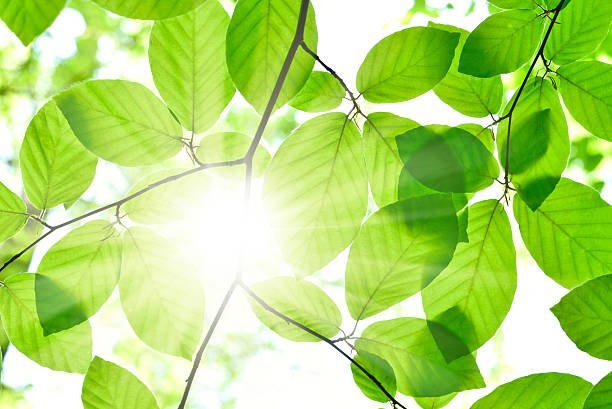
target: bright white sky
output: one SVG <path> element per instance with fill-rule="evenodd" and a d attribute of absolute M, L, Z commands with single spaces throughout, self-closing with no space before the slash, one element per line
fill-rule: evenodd
<path fill-rule="evenodd" d="M 610 371 L 609 363 L 592 357 L 582 352 L 566 337 L 549 309 L 567 292 L 540 271 L 522 246 L 517 226 L 513 226 L 518 254 L 518 287 L 514 304 L 499 334 L 478 352 L 478 362 L 490 388 L 462 393 L 447 408 L 465 408 L 499 384 L 527 374 L 552 371 L 573 373 L 594 383 Z M 236 408 L 283 408 L 289 406 L 295 409 L 328 408 L 376 408 L 387 406 L 367 400 L 352 382 L 348 362 L 323 343 L 294 343 L 272 336 L 278 349 L 261 354 L 249 362 L 240 377 L 231 388 L 238 398 Z M 399 21 L 413 2 L 402 0 L 313 0 L 319 32 L 319 55 L 342 76 L 353 90 L 357 69 L 369 49 L 383 37 L 403 27 Z M 81 408 L 80 395 L 82 376 L 55 372 L 40 367 L 12 349 L 6 357 L 2 380 L 11 386 L 34 384 L 29 397 L 36 407 Z M 442 103 L 431 92 L 409 102 L 375 107 L 366 105 L 365 109 L 387 111 L 414 119 L 423 124 L 434 123 L 456 124 L 475 121 L 457 113 Z M 69 8 L 63 12 L 50 30 L 51 36 L 40 39 L 38 45 L 43 51 L 43 60 L 51 61 L 57 56 L 67 56 L 74 51 L 74 37 L 84 30 L 82 18 Z M 112 61 L 109 67 L 100 73 L 101 78 L 124 78 L 142 82 L 153 88 L 146 59 L 138 63 L 128 62 L 126 56 L 113 54 L 112 39 L 103 39 L 103 57 Z M 219 333 L 255 331 L 259 325 L 239 293 L 219 328 Z M 474 14 L 465 17 L 468 1 L 453 1 L 457 9 L 446 12 L 434 21 L 455 25 L 471 30 L 488 14 L 484 0 L 480 0 Z M 100 325 L 95 334 L 94 352 L 118 363 L 112 352 L 112 344 L 117 330 Z M 424 317 L 419 296 L 415 296 L 395 308 L 376 316 L 375 321 L 399 315 Z M 207 315 L 212 316 L 229 282 L 225 279 L 207 283 Z M 199 407 L 218 408 L 218 399 L 213 392 L 195 392 L 193 401 L 201 401 Z M 205 385 L 216 385 L 218 375 L 203 364 L 196 382 Z M 319 275 L 327 280 L 343 277 L 342 257 Z M 99 177 L 110 178 L 116 172 L 111 165 L 98 170 Z M 501 379 L 492 372 L 500 352 L 503 357 Z M 341 309 L 346 310 L 342 290 L 331 294 Z M 418 14 L 413 20 L 413 25 L 425 25 L 429 18 Z M 103 190 L 95 187 L 89 192 L 108 202 Z M 417 407 L 410 397 L 399 398 L 408 407 Z M 345 315 L 345 327 L 353 326 L 349 315 Z M 181 362 L 185 376 L 189 368 L 188 362 Z M 359 324 L 362 330 L 368 325 L 371 319 Z M 228 230 L 226 225 L 218 225 L 219 230 Z M 130 362 L 118 362 L 130 369 Z M 446 0 L 429 2 L 444 5 Z M 105 320 L 97 316 L 93 321 L 100 322 Z M 124 322 L 123 327 L 129 332 L 129 326 Z M 498 191 L 489 197 L 499 197 Z"/>

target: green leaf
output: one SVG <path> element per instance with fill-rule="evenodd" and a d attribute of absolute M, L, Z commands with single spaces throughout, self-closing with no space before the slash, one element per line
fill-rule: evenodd
<path fill-rule="evenodd" d="M 3 184 L 0 181 L 0 242 L 2 242 L 19 232 L 25 224 L 28 218 L 26 205 L 20 198 Z"/>
<path fill-rule="evenodd" d="M 63 113 L 78 139 L 91 151 L 99 157 L 123 166 L 137 166 L 154 164 L 176 155 L 182 147 L 182 129 L 165 105 L 148 89 L 137 83 L 121 80 L 93 80 L 79 84 L 55 97 L 55 101 Z"/>
<path fill-rule="evenodd" d="M 559 24 L 552 31 L 544 51 L 545 57 L 560 66 L 580 59 L 590 54 L 596 50 L 606 37 L 612 23 L 612 3 L 607 0 L 574 0 L 559 16 L 557 20 Z"/>
<path fill-rule="evenodd" d="M 552 409 L 581 409 L 585 399 L 593 385 L 578 376 L 561 373 L 540 373 L 519 378 L 498 387 L 492 392 L 474 403 L 470 409 L 488 409 L 492 408 L 501 409 L 537 409 L 541 408 Z"/>
<path fill-rule="evenodd" d="M 123 255 L 119 287 L 122 307 L 133 330 L 142 341 L 156 350 L 190 360 L 199 342 L 203 327 L 204 315 L 204 295 L 201 283 L 195 274 L 196 269 L 187 262 L 180 249 L 163 237 L 151 230 L 135 226 L 124 233 L 123 244 Z"/>
<path fill-rule="evenodd" d="M 468 36 L 461 54 L 459 66 L 459 72 L 478 77 L 492 77 L 496 75 L 515 71 L 528 61 L 534 54 L 539 43 L 544 27 L 545 19 L 539 18 L 535 11 L 529 10 L 511 10 L 492 15 L 485 20 Z"/>
<path fill-rule="evenodd" d="M 357 88 L 367 101 L 377 103 L 398 102 L 410 100 L 430 90 L 439 83 L 449 70 L 459 38 L 458 34 L 427 27 L 412 27 L 392 34 L 379 42 L 369 51 L 357 74 Z"/>
<path fill-rule="evenodd" d="M 612 141 L 612 104 L 612 65 L 597 61 L 579 61 L 559 68 L 556 73 L 560 78 L 559 88 L 565 104 L 571 115 L 589 132 L 605 140 Z"/>
<path fill-rule="evenodd" d="M 465 344 L 469 351 L 474 351 L 492 337 L 500 326 L 509 310 L 512 303 L 517 283 L 516 257 L 509 220 L 501 204 L 495 200 L 487 200 L 470 206 L 469 211 L 468 233 L 469 243 L 459 243 L 450 264 L 422 292 L 423 307 L 428 319 L 444 326 Z"/>
<path fill-rule="evenodd" d="M 361 222 L 366 213 L 368 197 L 367 175 L 362 150 L 361 140 L 357 127 L 342 113 L 329 113 L 312 119 L 306 122 L 285 140 L 276 153 L 266 171 L 263 190 L 263 198 L 269 220 L 285 259 L 300 270 L 299 274 L 309 274 L 325 266 L 351 243 L 359 230 Z"/>
<path fill-rule="evenodd" d="M 442 194 L 412 198 L 394 203 L 379 210 L 366 221 L 350 250 L 346 271 L 346 298 L 348 307 L 352 317 L 357 320 L 372 316 L 409 297 L 428 285 L 450 262 L 457 243 L 457 220 L 451 196 Z"/>
<path fill-rule="evenodd" d="M 227 33 L 227 64 L 234 83 L 240 92 L 256 111 L 262 114 L 269 100 L 296 31 L 300 0 L 240 0 L 236 6 Z M 279 108 L 292 99 L 306 83 L 314 65 L 314 59 L 299 47 L 275 106 Z M 304 39 L 309 48 L 316 52 L 318 38 L 314 10 L 311 4 L 308 10 Z"/>
<path fill-rule="evenodd" d="M 15 33 L 24 46 L 26 46 L 47 29 L 53 22 L 65 6 L 66 0 L 47 0 L 43 2 L 36 0 L 3 0 L 0 4 L 0 17 L 6 24 L 13 33 Z"/>
<path fill-rule="evenodd" d="M 426 321 L 416 318 L 399 318 L 391 320 L 377 322 L 369 326 L 356 342 L 355 347 L 360 352 L 365 351 L 379 356 L 389 362 L 394 371 L 399 392 L 406 395 L 420 397 L 429 397 L 440 396 L 459 391 L 484 387 L 485 385 L 477 367 L 474 357 L 467 355 L 448 363 L 440 345 L 433 335 Z"/>
<path fill-rule="evenodd" d="M 487 116 L 499 112 L 503 97 L 503 87 L 500 75 L 489 78 L 478 78 L 458 72 L 460 56 L 469 32 L 465 30 L 452 26 L 429 22 L 429 26 L 450 32 L 459 33 L 460 37 L 453 61 L 449 70 L 443 80 L 434 87 L 433 91 L 441 100 L 457 111 L 465 115 L 478 118 Z"/>
<path fill-rule="evenodd" d="M 134 375 L 127 370 L 113 363 L 96 356 L 91 363 L 88 370 L 83 383 L 81 398 L 83 403 L 84 409 L 150 409 L 159 408 L 154 396 L 147 386 Z"/>
<path fill-rule="evenodd" d="M 35 281 L 36 300 L 38 316 L 45 333 L 53 333 L 70 328 L 86 320 L 95 314 L 111 295 L 118 281 L 121 261 L 121 241 L 113 236 L 115 232 L 110 223 L 97 219 L 71 231 L 48 250 L 40 262 Z"/>
<path fill-rule="evenodd" d="M 516 188 L 520 197 L 527 203 L 532 210 L 537 209 L 546 198 L 553 191 L 566 167 L 570 152 L 570 146 L 567 122 L 556 91 L 550 83 L 540 77 L 528 82 L 513 114 L 510 138 L 510 148 L 508 162 L 512 183 Z M 505 147 L 507 140 L 509 122 L 505 120 L 499 125 L 497 142 L 500 162 L 505 168 L 506 152 Z M 505 111 L 510 110 L 510 102 Z"/>
<path fill-rule="evenodd" d="M 159 20 L 174 17 L 189 12 L 206 1 L 204 0 L 166 0 L 162 1 L 156 0 L 93 0 L 98 5 L 114 13 L 127 17 L 135 19 L 152 20 Z"/>
<path fill-rule="evenodd" d="M 413 129 L 396 137 L 399 154 L 406 168 L 415 179 L 427 187 L 441 192 L 475 192 L 483 189 L 492 184 L 494 179 L 499 175 L 499 168 L 494 158 L 482 142 L 470 133 L 460 128 L 453 128 L 442 125 L 428 125 Z"/>
<path fill-rule="evenodd" d="M 554 191 L 534 213 L 520 198 L 514 197 L 514 215 L 519 225 L 521 235 L 526 247 L 544 273 L 563 286 L 570 289 L 593 278 L 612 273 L 612 207 L 602 199 L 597 192 L 589 187 L 567 179 L 561 179 Z"/>
<path fill-rule="evenodd" d="M 80 373 L 85 373 L 91 359 L 92 349 L 91 328 L 89 322 L 84 322 L 70 329 L 47 336 L 43 336 L 43 330 L 38 319 L 35 296 L 35 275 L 27 273 L 13 275 L 5 280 L 6 285 L 0 289 L 0 312 L 5 330 L 11 342 L 16 348 L 30 359 L 41 365 L 57 371 Z"/>
<path fill-rule="evenodd" d="M 376 378 L 391 396 L 395 396 L 397 389 L 395 376 L 392 368 L 388 362 L 376 355 L 363 351 L 357 354 L 354 359 L 360 365 Z M 355 364 L 351 363 L 351 370 L 354 381 L 365 396 L 372 400 L 379 402 L 387 402 L 390 400 L 373 381 L 358 368 Z"/>
<path fill-rule="evenodd" d="M 175 18 L 155 22 L 151 32 L 148 54 L 153 79 L 160 94 L 186 129 L 200 133 L 211 127 L 217 120 L 234 95 L 235 89 L 228 72 L 225 60 L 226 34 L 230 19 L 227 13 L 217 0 L 209 0 L 195 10 Z"/>
<path fill-rule="evenodd" d="M 568 337 L 574 342 L 579 349 L 597 358 L 612 361 L 612 275 L 605 275 L 593 279 L 575 288 L 562 298 L 560 302 L 551 308 Z"/>
<path fill-rule="evenodd" d="M 610 405 L 612 401 L 612 372 L 611 372 L 599 381 L 594 387 L 591 391 L 586 400 L 584 405 L 584 409 L 609 409 Z"/>
<path fill-rule="evenodd" d="M 77 139 L 64 116 L 52 99 L 36 113 L 28 127 L 20 151 L 20 166 L 25 189 L 30 202 L 39 209 L 48 209 L 63 203 L 74 201 L 82 195 L 92 182 L 96 172 L 97 158 L 87 151 Z"/>
<path fill-rule="evenodd" d="M 329 111 L 339 106 L 347 93 L 340 83 L 334 76 L 327 72 L 313 71 L 304 86 L 298 93 L 289 103 L 290 106 L 303 111 L 312 113 Z"/>
<path fill-rule="evenodd" d="M 243 158 L 248 151 L 253 141 L 253 138 L 244 134 L 236 132 L 222 132 L 207 135 L 201 140 L 196 151 L 196 155 L 200 161 L 207 163 L 237 160 Z M 271 159 L 270 152 L 262 145 L 258 143 L 253 159 L 253 177 L 261 177 Z M 245 174 L 245 166 L 237 166 L 239 167 L 211 169 L 211 172 L 223 177 L 243 179 Z"/>
<path fill-rule="evenodd" d="M 415 402 L 423 409 L 440 409 L 444 407 L 450 403 L 458 393 L 450 393 L 452 394 L 445 395 L 438 397 L 430 398 L 432 397 L 424 398 L 414 398 Z"/>
<path fill-rule="evenodd" d="M 400 177 L 404 165 L 399 155 L 395 137 L 419 126 L 416 122 L 409 119 L 400 117 L 390 113 L 382 112 L 376 112 L 369 115 L 363 126 L 363 139 L 368 175 L 372 194 L 378 207 L 382 207 L 397 201 Z M 434 193 L 414 180 L 411 176 L 407 174 L 409 181 L 421 187 L 424 194 Z M 404 183 L 409 184 L 408 180 Z"/>
<path fill-rule="evenodd" d="M 288 317 L 328 338 L 332 338 L 338 333 L 342 320 L 341 313 L 333 301 L 325 292 L 315 285 L 307 281 L 290 277 L 278 277 L 254 284 L 251 288 L 253 292 L 270 306 Z M 249 302 L 254 313 L 261 322 L 279 335 L 287 339 L 298 342 L 314 342 L 321 340 L 295 326 L 289 324 L 281 318 L 266 310 L 255 300 L 249 297 Z"/>
<path fill-rule="evenodd" d="M 202 172 L 197 172 L 154 188 L 127 202 L 122 206 L 122 210 L 126 212 L 131 220 L 143 224 L 164 224 L 191 217 L 202 209 L 209 199 L 206 194 L 210 187 L 210 176 Z M 186 171 L 185 169 L 165 169 L 145 176 L 136 183 L 129 192 L 129 196 L 167 178 L 173 177 Z"/>

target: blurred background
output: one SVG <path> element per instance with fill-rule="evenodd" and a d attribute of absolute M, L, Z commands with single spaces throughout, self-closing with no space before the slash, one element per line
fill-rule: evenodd
<path fill-rule="evenodd" d="M 140 82 L 155 92 L 147 57 L 148 37 L 152 23 L 117 17 L 86 0 L 71 0 L 51 27 L 26 49 L 0 21 L 0 181 L 25 198 L 19 173 L 18 152 L 30 119 L 49 97 L 81 80 L 118 78 Z M 237 292 L 213 338 L 197 376 L 189 407 L 213 409 L 246 408 L 298 408 L 327 407 L 376 408 L 384 405 L 368 400 L 353 383 L 349 363 L 323 343 L 294 343 L 285 340 L 260 325 L 241 294 Z M 488 388 L 459 394 L 447 407 L 466 408 L 497 385 L 530 373 L 554 371 L 572 373 L 595 383 L 612 369 L 609 363 L 582 353 L 565 335 L 549 310 L 567 291 L 544 275 L 526 252 L 515 224 L 513 228 L 518 258 L 518 288 L 511 311 L 495 337 L 479 350 L 477 359 Z M 352 89 L 358 69 L 369 49 L 383 37 L 408 25 L 426 25 L 429 20 L 471 30 L 496 9 L 482 0 L 313 0 L 319 32 L 318 55 L 341 75 Z M 210 204 L 187 223 L 165 232 L 190 251 L 205 283 L 207 314 L 206 328 L 233 277 L 235 240 L 242 189 L 238 180 L 214 178 Z M 191 363 L 153 351 L 136 338 L 120 309 L 116 293 L 92 320 L 94 331 L 94 353 L 130 369 L 154 391 L 161 408 L 177 407 Z M 0 343 L 4 352 L 1 377 L 0 408 L 81 408 L 80 393 L 83 376 L 48 370 L 29 360 L 11 346 L 0 328 Z M 566 176 L 596 188 L 609 203 L 612 199 L 612 144 L 588 135 L 567 113 L 572 141 L 570 161 Z M 51 223 L 65 220 L 126 195 L 136 180 L 157 168 L 123 168 L 100 160 L 95 181 L 80 201 L 67 211 L 62 208 L 51 209 L 48 216 Z M 256 196 L 262 181 L 255 181 L 254 221 L 249 228 L 250 241 L 247 280 L 251 283 L 272 275 L 293 273 L 284 264 L 267 227 Z M 365 112 L 387 111 L 428 124 L 490 123 L 490 119 L 476 120 L 458 114 L 430 92 L 409 102 L 374 106 L 362 101 Z M 311 278 L 333 297 L 345 315 L 345 330 L 353 327 L 344 302 L 343 280 L 346 252 Z M 260 118 L 238 95 L 211 131 L 237 131 L 253 135 Z M 276 112 L 265 133 L 263 143 L 272 153 L 292 130 L 312 116 L 287 107 Z M 35 271 L 41 256 L 67 231 L 56 233 L 1 274 L 0 280 L 16 272 Z M 4 261 L 40 234 L 39 224 L 29 222 L 19 234 L 0 246 L 0 261 Z M 362 330 L 372 321 L 398 316 L 424 316 L 418 295 L 359 325 Z M 524 76 L 525 69 L 503 78 L 508 100 Z M 612 63 L 612 34 L 591 58 Z M 167 167 L 191 166 L 186 154 L 163 164 Z M 478 197 L 500 197 L 498 185 Z M 410 397 L 397 397 L 406 407 L 418 407 Z M 230 13 L 234 2 L 223 0 L 223 4 Z"/>

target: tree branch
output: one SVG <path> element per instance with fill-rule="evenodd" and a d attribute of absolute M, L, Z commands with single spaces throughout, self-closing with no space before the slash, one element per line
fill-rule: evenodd
<path fill-rule="evenodd" d="M 374 375 L 373 375 L 349 355 L 337 346 L 335 342 L 313 330 L 292 319 L 273 308 L 257 295 L 243 282 L 239 281 L 238 285 L 244 290 L 246 294 L 252 298 L 266 310 L 287 322 L 320 339 L 329 345 L 353 364 L 371 380 L 385 395 L 393 405 L 405 409 L 407 409 L 391 395 Z"/>

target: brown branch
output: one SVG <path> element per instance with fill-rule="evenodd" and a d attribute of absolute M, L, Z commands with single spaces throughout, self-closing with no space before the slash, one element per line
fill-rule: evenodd
<path fill-rule="evenodd" d="M 358 368 L 363 373 L 381 390 L 393 405 L 405 409 L 407 409 L 390 394 L 377 378 L 345 352 L 337 346 L 335 342 L 285 315 L 273 308 L 251 290 L 244 282 L 241 281 L 237 284 L 244 290 L 246 294 L 252 298 L 266 310 L 290 324 L 295 326 L 323 341 L 329 345 Z"/>

